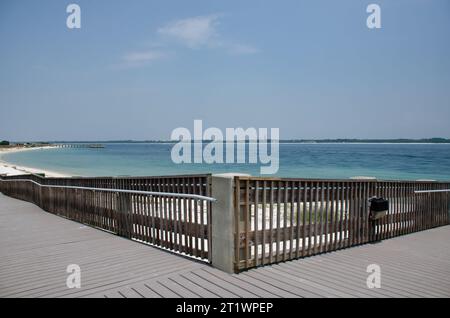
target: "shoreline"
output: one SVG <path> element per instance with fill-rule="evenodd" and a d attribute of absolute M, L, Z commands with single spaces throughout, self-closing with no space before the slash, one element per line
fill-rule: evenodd
<path fill-rule="evenodd" d="M 8 176 L 14 175 L 33 174 L 45 174 L 46 177 L 57 177 L 61 178 L 66 177 L 71 177 L 71 175 L 61 173 L 49 170 L 18 165 L 4 160 L 3 155 L 13 153 L 25 151 L 28 151 L 57 148 L 54 146 L 40 146 L 42 147 L 24 148 L 0 148 L 0 175 L 5 174 Z"/>

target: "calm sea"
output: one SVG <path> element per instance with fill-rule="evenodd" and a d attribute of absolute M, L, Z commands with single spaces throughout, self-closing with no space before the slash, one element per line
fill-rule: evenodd
<path fill-rule="evenodd" d="M 450 144 L 280 144 L 280 167 L 276 176 L 312 178 L 347 178 L 355 176 L 371 176 L 383 179 L 423 179 L 450 180 Z M 172 144 L 157 144 L 115 143 L 106 145 L 103 149 L 64 148 L 37 150 L 7 154 L 1 158 L 6 161 L 11 163 L 79 176 L 117 176 L 121 175 L 142 176 L 185 174 L 208 172 L 214 173 L 225 172 L 238 172 L 260 175 L 260 164 L 174 164 L 171 159 Z"/>

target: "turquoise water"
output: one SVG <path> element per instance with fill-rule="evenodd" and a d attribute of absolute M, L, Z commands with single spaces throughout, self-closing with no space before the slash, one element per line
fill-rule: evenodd
<path fill-rule="evenodd" d="M 450 180 L 450 144 L 280 144 L 280 167 L 276 176 L 312 178 L 346 178 L 354 176 L 371 176 L 383 179 L 423 179 Z M 123 175 L 138 176 L 167 175 L 209 172 L 213 173 L 224 172 L 239 172 L 260 175 L 260 164 L 174 164 L 171 159 L 172 144 L 105 144 L 105 148 L 101 149 L 61 148 L 28 151 L 8 154 L 3 155 L 2 160 L 15 164 L 49 170 L 62 173 L 81 176 L 116 176 Z"/>

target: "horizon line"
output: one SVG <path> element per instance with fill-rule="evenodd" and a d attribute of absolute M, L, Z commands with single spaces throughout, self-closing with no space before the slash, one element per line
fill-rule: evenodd
<path fill-rule="evenodd" d="M 354 143 L 358 142 L 371 143 L 376 143 L 391 142 L 398 143 L 405 142 L 410 143 L 414 142 L 425 143 L 450 143 L 450 138 L 438 137 L 432 137 L 430 138 L 331 138 L 309 139 L 301 139 L 295 138 L 283 139 L 279 139 L 278 142 L 283 143 L 324 143 L 328 142 L 335 143 Z M 159 139 L 112 139 L 110 140 L 46 140 L 8 141 L 13 144 L 22 143 L 95 143 L 169 143 L 177 143 L 181 140 Z M 212 139 L 195 139 L 188 142 L 212 142 Z M 259 142 L 259 140 L 255 139 L 243 139 L 233 141 Z M 269 137 L 266 141 L 270 142 L 273 140 Z M 225 138 L 223 141 L 228 142 Z"/>

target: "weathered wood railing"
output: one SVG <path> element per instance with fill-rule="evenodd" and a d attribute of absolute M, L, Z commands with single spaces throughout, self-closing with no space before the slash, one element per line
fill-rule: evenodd
<path fill-rule="evenodd" d="M 45 178 L 38 175 L 0 177 L 0 191 L 7 195 L 34 203 L 49 212 L 129 238 L 210 261 L 214 266 L 229 272 L 239 272 L 254 267 L 285 261 L 340 249 L 449 224 L 450 192 L 441 190 L 450 189 L 450 183 L 421 181 L 339 180 L 322 180 L 220 175 L 196 175 L 163 177 Z M 376 221 L 369 219 L 369 198 L 375 196 L 389 199 L 389 210 L 386 216 Z M 212 205 L 211 196 L 219 200 Z"/>
<path fill-rule="evenodd" d="M 199 258 L 209 260 L 211 243 L 210 236 L 211 201 L 210 194 L 210 175 L 166 177 L 114 178 L 45 178 L 38 175 L 26 175 L 22 176 L 1 177 L 0 191 L 7 195 L 34 203 L 49 212 L 132 239 L 144 242 Z"/>
<path fill-rule="evenodd" d="M 450 189 L 450 183 L 428 182 L 412 182 L 365 180 L 328 180 L 282 179 L 247 177 L 235 177 L 235 271 L 238 272 L 252 267 L 279 262 L 349 247 L 369 242 L 393 237 L 439 226 L 449 224 L 450 192 L 414 192 L 420 190 Z M 376 221 L 369 220 L 369 208 L 368 199 L 373 196 L 382 196 L 390 201 L 390 210 L 386 216 Z"/>

